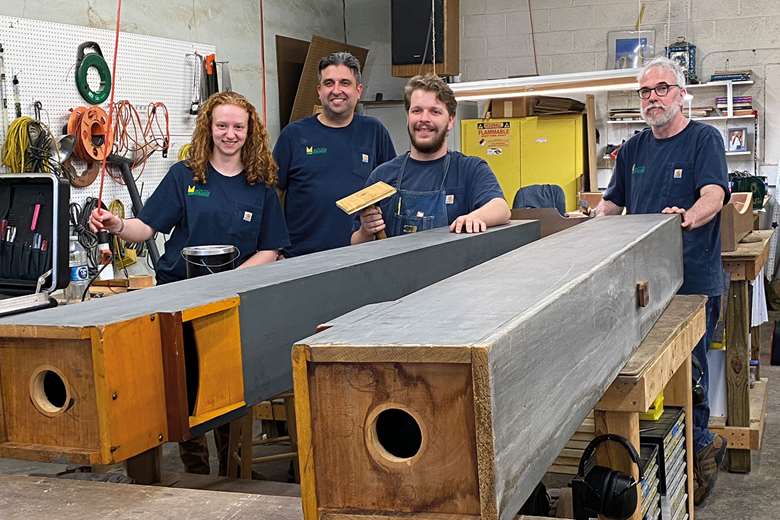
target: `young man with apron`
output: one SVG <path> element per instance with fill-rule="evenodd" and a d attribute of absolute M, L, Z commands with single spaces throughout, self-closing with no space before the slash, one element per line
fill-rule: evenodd
<path fill-rule="evenodd" d="M 450 87 L 437 76 L 428 74 L 412 78 L 405 87 L 405 102 L 411 146 L 411 151 L 377 167 L 368 178 L 366 186 L 382 180 L 398 189 L 395 195 L 360 213 L 360 226 L 352 235 L 351 243 L 355 244 L 373 240 L 376 233 L 384 229 L 389 237 L 440 227 L 449 226 L 452 232 L 481 232 L 490 227 L 507 223 L 510 217 L 510 211 L 496 178 L 485 161 L 477 157 L 469 157 L 457 152 L 448 151 L 446 138 L 454 123 L 457 102 Z"/>

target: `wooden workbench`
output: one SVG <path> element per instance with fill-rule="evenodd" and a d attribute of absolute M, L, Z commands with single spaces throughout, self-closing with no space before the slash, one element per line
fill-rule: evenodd
<path fill-rule="evenodd" d="M 606 433 L 619 434 L 626 438 L 640 451 L 639 414 L 648 410 L 658 395 L 663 391 L 665 404 L 683 407 L 685 411 L 688 505 L 689 518 L 693 520 L 693 438 L 692 433 L 691 352 L 705 332 L 706 325 L 705 306 L 706 298 L 702 296 L 675 296 L 669 305 L 597 405 L 592 418 L 586 419 L 582 426 L 572 438 L 556 462 L 549 470 L 553 473 L 576 474 L 577 464 L 584 448 L 594 436 Z M 629 461 L 622 447 L 607 442 L 599 451 L 599 463 L 638 476 L 635 466 Z M 632 520 L 641 520 L 641 496 Z"/>
<path fill-rule="evenodd" d="M 764 415 L 766 407 L 767 385 L 766 378 L 757 383 L 752 391 L 749 387 L 749 365 L 751 357 L 758 359 L 760 340 L 757 327 L 751 331 L 751 302 L 749 298 L 749 283 L 761 273 L 769 255 L 769 244 L 774 230 L 761 230 L 752 232 L 746 239 L 758 239 L 752 242 L 742 241 L 735 251 L 722 253 L 723 266 L 730 276 L 725 319 L 727 415 L 725 427 L 716 421 L 711 422 L 710 428 L 728 439 L 729 445 L 728 469 L 733 472 L 749 472 L 751 468 L 750 449 L 760 449 Z"/>

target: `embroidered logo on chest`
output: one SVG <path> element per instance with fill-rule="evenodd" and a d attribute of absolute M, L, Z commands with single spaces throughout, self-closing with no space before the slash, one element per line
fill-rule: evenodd
<path fill-rule="evenodd" d="M 201 186 L 195 185 L 189 185 L 187 188 L 187 196 L 208 197 L 210 196 L 210 191 Z"/>
<path fill-rule="evenodd" d="M 309 156 L 319 155 L 323 155 L 327 153 L 327 147 L 306 146 L 305 149 L 306 155 Z"/>
<path fill-rule="evenodd" d="M 632 174 L 637 175 L 643 174 L 645 171 L 645 166 L 641 165 L 634 164 L 632 167 L 632 171 L 631 169 Z"/>

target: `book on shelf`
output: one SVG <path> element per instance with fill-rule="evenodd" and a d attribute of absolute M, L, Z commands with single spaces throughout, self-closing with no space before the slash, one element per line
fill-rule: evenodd
<path fill-rule="evenodd" d="M 752 78 L 752 70 L 737 70 L 735 71 L 716 71 L 710 76 L 710 81 L 729 81 L 727 80 L 736 81 L 750 81 Z"/>
<path fill-rule="evenodd" d="M 748 103 L 736 103 L 731 105 L 734 110 L 751 109 L 752 111 L 752 104 Z M 719 104 L 716 104 L 716 108 L 723 109 L 727 109 L 729 105 L 725 104 Z"/>
<path fill-rule="evenodd" d="M 752 96 L 732 96 L 732 103 L 752 103 Z M 715 103 L 727 103 L 728 97 L 726 96 L 719 96 L 715 98 Z"/>

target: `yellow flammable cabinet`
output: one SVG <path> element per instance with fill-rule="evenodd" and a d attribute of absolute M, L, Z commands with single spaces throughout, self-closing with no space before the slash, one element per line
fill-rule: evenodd
<path fill-rule="evenodd" d="M 562 187 L 565 194 L 567 211 L 576 210 L 580 179 L 585 170 L 584 159 L 584 139 L 582 114 L 566 114 L 502 119 L 474 119 L 461 121 L 461 149 L 464 154 L 482 157 L 487 161 L 497 178 L 507 200 L 511 206 L 518 188 L 534 184 L 556 184 Z"/>

